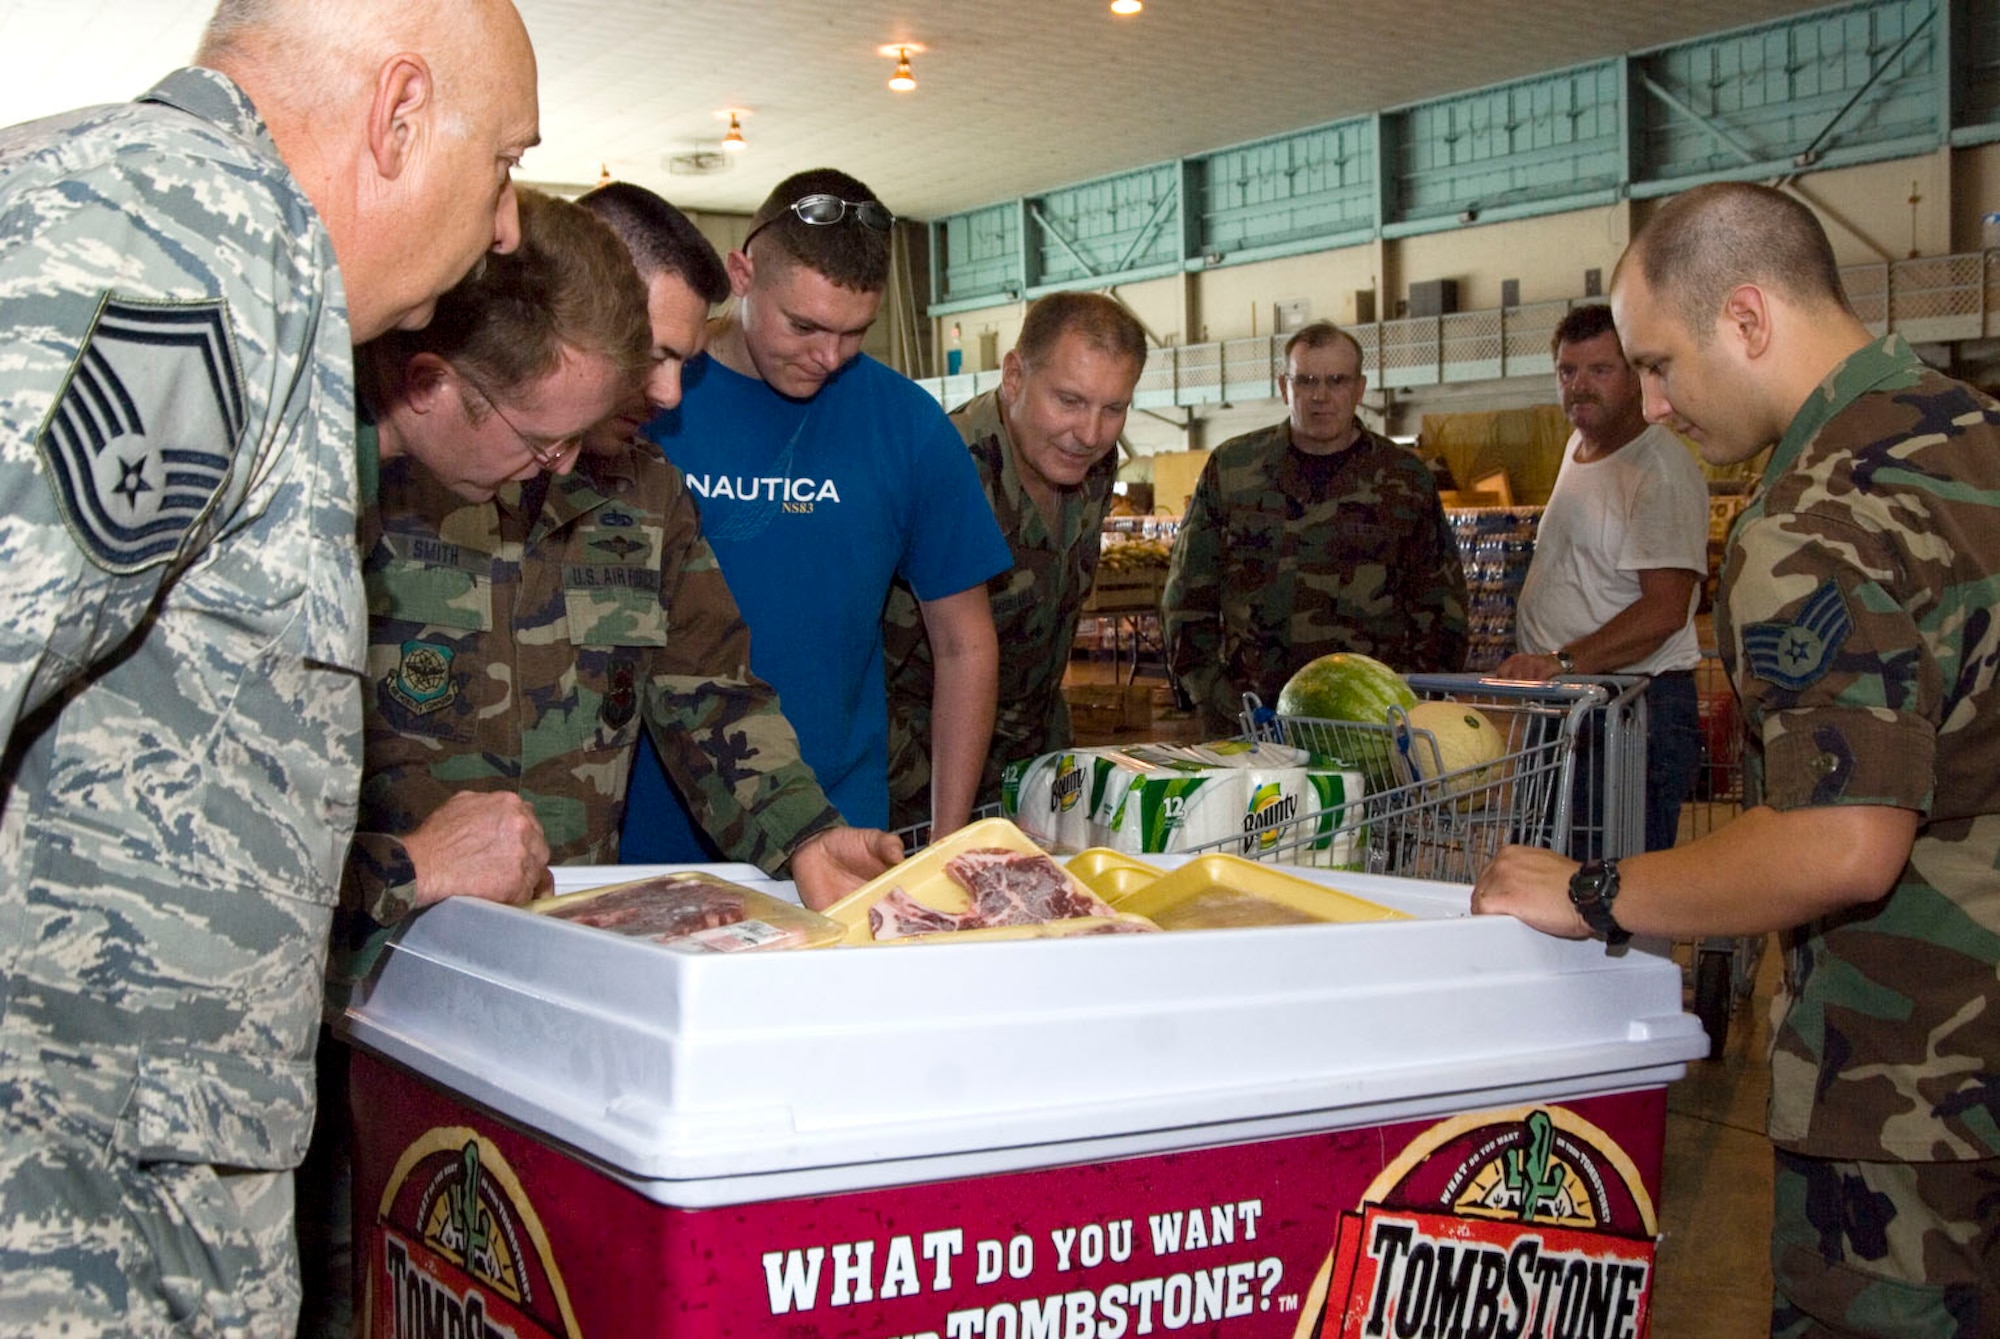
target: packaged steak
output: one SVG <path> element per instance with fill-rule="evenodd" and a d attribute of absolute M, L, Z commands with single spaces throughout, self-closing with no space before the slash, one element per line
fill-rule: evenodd
<path fill-rule="evenodd" d="M 772 949 L 821 947 L 838 941 L 845 931 L 841 925 L 805 908 L 699 871 L 681 871 L 537 901 L 529 907 L 541 915 L 693 952 L 739 952 Z"/>
<path fill-rule="evenodd" d="M 1010 822 L 992 818 L 972 825 L 917 854 L 829 908 L 826 914 L 845 925 L 847 944 L 949 940 L 1069 936 L 1051 926 L 1098 933 L 1148 932 L 1157 928 L 1137 917 L 1122 916 Z"/>

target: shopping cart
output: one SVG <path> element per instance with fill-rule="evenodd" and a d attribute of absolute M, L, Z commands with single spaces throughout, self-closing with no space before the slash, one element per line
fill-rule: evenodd
<path fill-rule="evenodd" d="M 1701 839 L 1734 819 L 1744 804 L 1742 768 L 1743 728 L 1734 693 L 1714 652 L 1706 652 L 1697 670 L 1698 719 L 1702 740 L 1701 760 L 1690 797 L 1682 807 L 1682 840 Z M 1710 937 L 1693 942 L 1691 953 L 1693 1008 L 1711 1038 L 1711 1057 L 1722 1053 L 1733 1010 L 1751 996 L 1766 941 L 1764 935 L 1733 938 Z"/>
<path fill-rule="evenodd" d="M 932 837 L 930 820 L 926 820 L 893 831 L 893 835 L 902 840 L 906 857 L 914 854 L 930 844 Z M 973 821 L 1004 815 L 1002 806 L 998 803 L 975 807 L 970 817 Z"/>
<path fill-rule="evenodd" d="M 1317 757 L 1345 760 L 1369 774 L 1367 794 L 1255 834 L 1199 848 L 1254 856 L 1262 860 L 1470 883 L 1504 844 L 1524 844 L 1564 851 L 1579 859 L 1621 856 L 1644 843 L 1645 679 L 1615 676 L 1549 683 L 1503 681 L 1468 675 L 1408 675 L 1408 683 L 1420 698 L 1449 699 L 1479 709 L 1507 741 L 1502 757 L 1482 765 L 1444 772 L 1436 738 L 1396 709 L 1389 724 L 1376 725 L 1277 715 L 1246 696 L 1246 737 L 1304 749 Z"/>

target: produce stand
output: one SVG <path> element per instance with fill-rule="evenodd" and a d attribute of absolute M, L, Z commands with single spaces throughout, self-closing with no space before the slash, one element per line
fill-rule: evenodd
<path fill-rule="evenodd" d="M 1544 937 L 1507 918 L 1469 918 L 1463 886 L 1308 869 L 1303 875 L 1411 915 L 1402 921 L 972 944 L 691 954 L 468 898 L 446 901 L 406 924 L 342 1022 L 353 1044 L 357 1239 L 366 1333 L 599 1336 L 1350 1335 L 1499 1324 L 1497 1332 L 1644 1335 L 1650 1294 L 1666 1085 L 1705 1047 L 1668 959 Z M 559 892 L 652 872 L 559 869 Z M 778 890 L 747 866 L 712 866 L 723 877 Z"/>

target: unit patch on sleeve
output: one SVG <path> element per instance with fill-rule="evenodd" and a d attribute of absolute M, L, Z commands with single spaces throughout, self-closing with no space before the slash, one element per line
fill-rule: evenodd
<path fill-rule="evenodd" d="M 1744 656 L 1752 673 L 1787 690 L 1797 691 L 1819 680 L 1831 666 L 1835 654 L 1854 627 L 1839 588 L 1828 579 L 1806 600 L 1792 622 L 1760 622 L 1745 627 L 1742 637 Z"/>
<path fill-rule="evenodd" d="M 106 300 L 37 439 L 63 519 L 79 547 L 98 565 L 116 574 L 135 572 L 170 560 L 211 507 L 227 479 L 245 420 L 243 393 L 224 303 L 154 304 L 113 299 Z"/>

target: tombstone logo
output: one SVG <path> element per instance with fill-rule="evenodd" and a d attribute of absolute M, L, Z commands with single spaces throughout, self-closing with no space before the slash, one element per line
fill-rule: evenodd
<path fill-rule="evenodd" d="M 1359 1210 L 1342 1216 L 1330 1261 L 1324 1309 L 1315 1332 L 1322 1339 L 1363 1339 L 1385 1335 L 1542 1336 L 1586 1334 L 1632 1339 L 1646 1333 L 1657 1227 L 1651 1199 L 1632 1161 L 1607 1134 L 1562 1108 L 1549 1107 L 1454 1118 L 1419 1137 L 1370 1187 Z"/>
<path fill-rule="evenodd" d="M 510 1166 L 493 1143 L 467 1128 L 434 1128 L 405 1149 L 385 1187 L 369 1265 L 366 1305 L 374 1334 L 400 1339 L 435 1333 L 441 1316 L 450 1335 L 473 1339 L 579 1339 L 576 1322 L 544 1228 Z"/>

